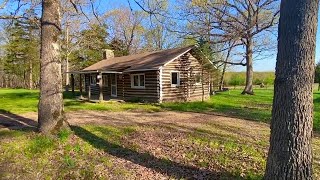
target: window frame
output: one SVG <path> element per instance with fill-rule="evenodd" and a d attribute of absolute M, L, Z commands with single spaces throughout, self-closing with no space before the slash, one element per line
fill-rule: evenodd
<path fill-rule="evenodd" d="M 108 87 L 109 79 L 109 78 L 108 74 L 103 74 L 102 77 L 103 86 L 106 87 Z"/>
<path fill-rule="evenodd" d="M 98 74 L 90 74 L 90 78 L 89 76 L 90 80 L 90 85 L 97 85 L 98 83 L 97 78 L 98 80 L 97 75 Z M 93 78 L 94 76 L 95 78 L 95 83 L 92 82 Z"/>
<path fill-rule="evenodd" d="M 146 80 L 145 82 L 146 76 L 145 78 L 145 73 L 136 73 L 138 74 L 133 74 L 129 75 L 131 76 L 131 88 L 138 89 L 145 89 Z M 138 76 L 138 86 L 135 86 L 134 83 L 134 76 Z M 142 87 L 141 84 L 141 80 L 140 78 L 142 74 L 144 78 L 143 80 L 144 84 Z"/>
<path fill-rule="evenodd" d="M 197 85 L 201 85 L 202 83 L 202 77 L 203 79 L 202 74 L 202 72 L 195 72 L 194 77 L 196 86 Z M 200 78 L 198 83 L 197 81 L 197 76 Z"/>
<path fill-rule="evenodd" d="M 170 81 L 171 87 L 176 87 L 180 86 L 180 72 L 178 71 L 171 71 L 170 74 Z M 177 73 L 177 84 L 173 84 L 172 81 L 172 75 L 173 73 Z"/>

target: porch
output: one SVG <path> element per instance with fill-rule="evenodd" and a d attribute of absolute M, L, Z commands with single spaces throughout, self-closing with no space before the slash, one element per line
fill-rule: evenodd
<path fill-rule="evenodd" d="M 94 71 L 74 71 L 68 72 L 70 75 L 70 79 L 71 79 L 70 83 L 72 93 L 75 94 L 75 89 L 79 89 L 80 94 L 79 97 L 80 100 L 85 100 L 93 102 L 108 101 L 113 100 L 118 101 L 122 100 L 122 91 L 123 93 L 122 86 L 122 72 L 110 71 L 100 71 L 102 72 Z"/>

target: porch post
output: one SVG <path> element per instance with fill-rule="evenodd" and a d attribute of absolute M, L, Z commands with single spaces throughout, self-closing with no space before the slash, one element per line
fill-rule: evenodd
<path fill-rule="evenodd" d="M 89 79 L 88 92 L 88 99 L 90 102 L 91 96 L 91 74 L 89 74 Z"/>
<path fill-rule="evenodd" d="M 71 74 L 71 79 L 72 91 L 73 95 L 74 93 L 74 89 L 75 83 L 74 78 L 74 74 Z"/>
<path fill-rule="evenodd" d="M 99 83 L 99 101 L 103 101 L 103 83 L 102 72 L 99 73 L 99 79 L 98 77 Z"/>
<path fill-rule="evenodd" d="M 82 80 L 82 74 L 79 74 L 79 85 L 80 95 L 80 99 L 83 99 L 82 92 L 83 94 Z"/>

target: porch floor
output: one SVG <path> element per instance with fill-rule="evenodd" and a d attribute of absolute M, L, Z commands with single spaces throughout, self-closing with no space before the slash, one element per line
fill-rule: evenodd
<path fill-rule="evenodd" d="M 91 95 L 90 99 L 88 99 L 88 96 L 83 96 L 85 95 L 77 97 L 77 99 L 83 101 L 87 101 L 95 103 L 99 103 L 100 102 L 99 97 L 99 95 Z M 110 101 L 123 102 L 125 101 L 117 97 L 114 97 L 105 95 L 104 97 L 103 95 L 103 101 Z"/>

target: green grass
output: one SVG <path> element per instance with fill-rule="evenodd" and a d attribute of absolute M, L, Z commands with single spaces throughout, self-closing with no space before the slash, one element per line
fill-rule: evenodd
<path fill-rule="evenodd" d="M 160 105 L 135 103 L 123 103 L 111 101 L 100 103 L 93 103 L 74 100 L 72 93 L 64 93 L 64 103 L 66 111 L 89 110 L 102 111 L 116 111 L 139 110 L 151 112 L 160 111 L 164 109 L 179 111 L 206 112 L 217 113 L 235 117 L 264 122 L 270 122 L 272 105 L 273 91 L 272 89 L 260 89 L 256 88 L 254 96 L 241 95 L 241 89 L 232 89 L 229 91 L 219 93 L 211 97 L 208 101 L 202 102 L 172 103 L 164 103 Z M 16 114 L 20 114 L 28 112 L 36 112 L 38 103 L 39 91 L 35 90 L 15 89 L 0 89 L 0 99 L 1 103 L 0 112 L 3 111 L 10 112 Z M 320 92 L 315 91 L 314 96 L 314 130 L 320 132 Z"/>
<path fill-rule="evenodd" d="M 8 112 L 16 114 L 20 114 L 30 112 L 37 112 L 37 108 L 39 95 L 39 90 L 13 89 L 0 89 L 0 102 L 1 100 L 0 112 Z M 139 110 L 147 111 L 149 112 L 160 111 L 160 107 L 152 104 L 128 103 L 123 103 L 112 101 L 99 103 L 95 103 L 79 101 L 75 100 L 71 92 L 68 93 L 64 92 L 64 103 L 66 111 L 85 110 L 109 111 Z"/>
<path fill-rule="evenodd" d="M 218 113 L 226 115 L 233 117 L 237 117 L 246 119 L 251 120 L 265 122 L 270 122 L 271 116 L 273 93 L 273 89 L 256 89 L 254 96 L 239 94 L 242 92 L 240 89 L 230 90 L 231 91 L 217 93 L 217 94 L 211 97 L 208 101 L 202 102 L 173 103 L 165 103 L 161 105 L 163 109 L 164 108 L 179 111 L 204 112 Z M 315 91 L 314 96 L 314 128 L 316 131 L 320 131 L 320 92 Z"/>
<path fill-rule="evenodd" d="M 139 110 L 151 112 L 160 111 L 163 109 L 181 111 L 204 112 L 217 113 L 229 116 L 270 123 L 273 94 L 273 89 L 260 89 L 256 88 L 254 96 L 245 95 L 241 95 L 241 89 L 232 89 L 229 91 L 219 93 L 213 96 L 208 100 L 204 102 L 171 103 L 164 103 L 160 105 L 152 104 L 128 103 L 122 103 L 111 101 L 100 103 L 95 103 L 76 101 L 71 93 L 64 93 L 64 102 L 66 111 L 88 110 L 105 111 L 116 111 Z M 1 103 L 0 112 L 5 111 L 17 114 L 29 112 L 37 112 L 38 96 L 38 90 L 12 89 L 0 89 L 0 99 Z M 315 91 L 314 96 L 314 110 L 315 114 L 314 119 L 314 128 L 316 131 L 320 131 L 320 92 Z"/>

